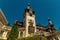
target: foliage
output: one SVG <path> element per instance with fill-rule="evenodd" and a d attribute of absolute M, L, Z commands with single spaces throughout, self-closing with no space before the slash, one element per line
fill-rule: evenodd
<path fill-rule="evenodd" d="M 41 36 L 34 36 L 32 37 L 20 38 L 16 40 L 47 40 L 45 37 Z"/>
<path fill-rule="evenodd" d="M 7 38 L 7 40 L 16 40 L 18 37 L 18 32 L 19 34 L 18 29 L 18 27 L 15 23 L 13 27 L 12 25 L 12 28 Z"/>

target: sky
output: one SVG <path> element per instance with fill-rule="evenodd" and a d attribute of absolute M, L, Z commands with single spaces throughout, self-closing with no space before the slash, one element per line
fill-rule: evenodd
<path fill-rule="evenodd" d="M 3 12 L 6 17 L 6 18 L 10 24 L 13 24 L 15 20 L 18 20 L 23 21 L 23 16 L 26 6 L 27 8 L 27 6 L 29 2 L 32 8 L 35 12 L 36 18 L 36 24 L 40 24 L 45 26 L 48 25 L 48 17 L 50 17 L 50 18 L 53 22 L 55 26 L 54 26 L 57 30 L 60 26 L 60 0 L 0 0 L 0 8 L 1 8 Z"/>

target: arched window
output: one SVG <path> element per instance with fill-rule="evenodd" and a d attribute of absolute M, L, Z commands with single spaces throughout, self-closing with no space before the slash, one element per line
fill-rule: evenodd
<path fill-rule="evenodd" d="M 0 30 L 0 35 L 1 37 L 4 31 L 2 30 Z"/>
<path fill-rule="evenodd" d="M 23 37 L 23 32 L 20 32 L 20 37 Z"/>

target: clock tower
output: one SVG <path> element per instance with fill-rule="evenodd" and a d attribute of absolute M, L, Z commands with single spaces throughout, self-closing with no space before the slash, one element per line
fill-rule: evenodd
<path fill-rule="evenodd" d="M 24 20 L 25 32 L 26 34 L 25 35 L 26 37 L 30 35 L 30 34 L 34 34 L 36 31 L 36 26 L 35 17 L 35 13 L 32 9 L 29 3 L 26 9 L 25 8 L 24 16 Z"/>

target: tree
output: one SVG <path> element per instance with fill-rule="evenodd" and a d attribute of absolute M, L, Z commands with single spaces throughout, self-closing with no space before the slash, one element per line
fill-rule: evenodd
<path fill-rule="evenodd" d="M 15 23 L 13 27 L 12 25 L 12 28 L 7 38 L 7 40 L 16 40 L 18 37 L 18 32 L 19 34 L 18 29 L 18 27 Z"/>

